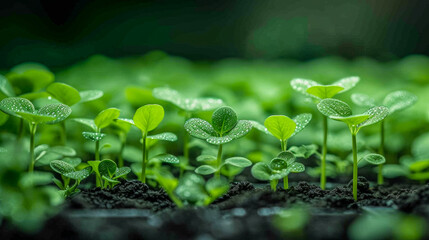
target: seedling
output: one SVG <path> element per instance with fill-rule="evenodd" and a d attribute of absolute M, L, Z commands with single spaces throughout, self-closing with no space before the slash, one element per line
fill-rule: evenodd
<path fill-rule="evenodd" d="M 66 105 L 62 104 L 51 104 L 44 106 L 38 110 L 36 110 L 33 104 L 28 100 L 23 98 L 15 97 L 4 98 L 0 103 L 0 110 L 10 115 L 20 118 L 24 119 L 29 122 L 30 138 L 30 159 L 29 172 L 33 172 L 34 168 L 35 158 L 34 154 L 35 142 L 35 136 L 38 124 L 54 124 L 60 122 L 64 120 L 70 115 L 71 111 L 70 107 Z"/>
<path fill-rule="evenodd" d="M 219 107 L 212 115 L 211 124 L 203 119 L 195 118 L 189 119 L 185 124 L 185 128 L 191 136 L 204 140 L 213 145 L 218 145 L 218 151 L 214 167 L 210 165 L 202 165 L 195 170 L 196 173 L 203 175 L 215 174 L 216 178 L 220 178 L 221 168 L 226 164 L 241 168 L 251 166 L 251 161 L 242 157 L 234 157 L 226 159 L 223 163 L 222 158 L 222 145 L 244 136 L 253 128 L 251 122 L 246 120 L 238 120 L 236 112 L 231 107 Z"/>
<path fill-rule="evenodd" d="M 96 174 L 97 182 L 96 180 L 97 187 L 106 188 L 113 188 L 116 184 L 120 183 L 118 180 L 119 178 L 124 177 L 132 170 L 128 167 L 124 167 L 118 168 L 115 162 L 109 159 L 105 159 L 101 161 L 88 161 L 88 163 L 92 168 L 93 172 Z"/>
<path fill-rule="evenodd" d="M 259 180 L 264 181 L 270 181 L 271 189 L 274 191 L 276 191 L 279 179 L 284 179 L 284 189 L 288 189 L 288 178 L 287 176 L 291 173 L 297 173 L 305 171 L 305 166 L 301 163 L 295 162 L 296 158 L 294 154 L 290 151 L 284 151 L 280 153 L 276 157 L 267 163 L 265 162 L 259 162 L 254 165 L 251 170 L 252 176 Z"/>
<path fill-rule="evenodd" d="M 357 188 L 358 168 L 357 149 L 356 138 L 357 134 L 361 128 L 367 126 L 372 125 L 381 121 L 389 114 L 388 108 L 383 106 L 373 107 L 363 114 L 357 115 L 352 115 L 352 111 L 348 104 L 342 101 L 330 98 L 321 100 L 317 106 L 318 110 L 323 114 L 328 117 L 334 120 L 340 121 L 346 123 L 351 133 L 352 137 L 353 163 L 353 196 L 356 202 L 357 200 Z M 370 154 L 362 158 L 372 164 L 378 165 L 382 164 L 386 161 L 383 156 L 378 154 Z"/>
<path fill-rule="evenodd" d="M 396 91 L 388 94 L 383 100 L 382 105 L 387 107 L 389 110 L 389 116 L 398 111 L 403 110 L 412 106 L 417 100 L 417 96 L 411 93 L 406 91 L 400 90 L 401 91 Z M 372 107 L 376 106 L 375 102 L 377 102 L 373 98 L 365 94 L 358 93 L 352 94 L 351 98 L 354 103 L 359 106 L 366 107 Z M 380 123 L 380 139 L 379 154 L 384 155 L 385 147 L 384 148 L 385 140 L 385 123 L 384 118 Z M 378 184 L 383 184 L 384 181 L 383 176 L 383 166 L 381 163 L 378 168 Z"/>
<path fill-rule="evenodd" d="M 221 99 L 213 98 L 188 98 L 181 95 L 180 93 L 173 89 L 167 88 L 155 88 L 152 93 L 155 98 L 163 100 L 171 103 L 179 108 L 180 112 L 184 117 L 185 122 L 191 118 L 193 113 L 205 111 L 210 111 L 215 109 L 223 105 L 223 101 Z M 187 168 L 189 161 L 189 135 L 185 132 L 183 140 L 183 152 L 184 162 L 181 162 L 180 167 L 180 177 L 183 173 Z"/>
<path fill-rule="evenodd" d="M 50 162 L 50 166 L 53 170 L 61 175 L 62 181 L 55 178 L 53 178 L 54 183 L 60 188 L 60 194 L 65 197 L 67 197 L 75 193 L 78 193 L 80 190 L 77 188 L 81 181 L 88 177 L 92 171 L 91 167 L 87 167 L 81 170 L 76 170 L 76 168 L 80 163 L 80 161 L 75 161 L 73 158 L 72 160 L 68 159 L 62 160 L 54 160 Z M 71 180 L 75 180 L 75 183 L 73 185 L 69 185 Z"/>
<path fill-rule="evenodd" d="M 355 86 L 359 81 L 359 77 L 348 77 L 339 80 L 331 85 L 323 85 L 317 82 L 311 80 L 303 79 L 294 79 L 291 81 L 291 85 L 294 90 L 312 98 L 313 98 L 316 103 L 320 102 L 323 99 L 331 98 L 340 93 L 346 92 Z M 323 142 L 322 149 L 321 164 L 320 185 L 323 190 L 326 188 L 326 164 L 327 144 L 328 124 L 326 116 L 322 115 L 323 123 Z"/>
<path fill-rule="evenodd" d="M 87 139 L 91 141 L 95 142 L 95 160 L 100 160 L 100 152 L 101 148 L 106 147 L 104 146 L 100 147 L 100 142 L 105 136 L 105 134 L 101 133 L 101 130 L 107 127 L 112 124 L 114 120 L 118 118 L 120 114 L 120 110 L 116 108 L 110 108 L 102 111 L 98 114 L 94 120 L 90 119 L 82 118 L 74 118 L 73 120 L 79 123 L 91 128 L 92 132 L 82 132 L 82 135 Z"/>

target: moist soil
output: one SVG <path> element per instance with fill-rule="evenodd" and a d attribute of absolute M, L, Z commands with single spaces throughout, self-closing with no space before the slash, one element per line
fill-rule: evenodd
<path fill-rule="evenodd" d="M 352 199 L 352 184 L 340 185 L 331 189 L 323 191 L 315 184 L 300 182 L 286 190 L 279 189 L 275 192 L 271 191 L 267 185 L 259 185 L 248 182 L 240 182 L 232 183 L 229 192 L 207 207 L 190 207 L 182 209 L 177 209 L 164 191 L 155 189 L 136 180 L 125 180 L 110 190 L 93 189 L 85 190 L 67 200 L 61 212 L 49 220 L 39 233 L 31 235 L 23 234 L 7 225 L 0 228 L 0 239 L 7 239 L 112 239 L 196 239 L 200 240 L 221 239 L 284 239 L 288 237 L 294 239 L 348 239 L 347 230 L 351 223 L 362 214 L 371 209 L 396 210 L 421 216 L 429 221 L 429 185 L 412 185 L 402 184 L 373 186 L 364 178 L 360 176 L 358 184 L 358 202 Z M 276 227 L 274 220 L 280 210 L 304 203 L 309 212 L 309 219 L 303 230 L 298 232 L 290 232 L 286 235 Z"/>

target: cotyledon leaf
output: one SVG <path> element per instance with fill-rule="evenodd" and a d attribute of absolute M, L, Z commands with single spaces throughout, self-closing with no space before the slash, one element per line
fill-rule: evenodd
<path fill-rule="evenodd" d="M 331 98 L 344 89 L 343 87 L 330 85 L 322 85 L 318 86 L 313 86 L 307 89 L 307 93 L 317 98 L 322 99 Z"/>
<path fill-rule="evenodd" d="M 55 118 L 56 119 L 48 122 L 46 123 L 50 124 L 54 124 L 60 122 L 64 120 L 70 115 L 72 111 L 70 107 L 64 104 L 51 104 L 44 106 L 37 111 L 37 113 L 41 115 L 50 116 Z"/>
<path fill-rule="evenodd" d="M 217 132 L 222 135 L 223 134 L 233 129 L 238 122 L 237 114 L 236 113 L 232 108 L 228 107 L 221 107 L 214 111 L 214 112 L 212 116 L 212 126 L 216 132 Z"/>
<path fill-rule="evenodd" d="M 146 132 L 146 133 L 153 130 L 154 129 L 160 124 L 164 117 L 164 110 L 162 106 L 157 104 L 149 104 L 143 106 L 136 110 L 135 115 L 134 113 L 133 119 L 135 126 L 139 128 L 142 132 Z"/>
<path fill-rule="evenodd" d="M 311 120 L 312 118 L 312 114 L 310 113 L 304 113 L 296 116 L 293 120 L 296 124 L 296 127 L 294 132 L 291 136 L 291 137 L 295 136 L 295 135 L 303 130 L 308 124 Z"/>
<path fill-rule="evenodd" d="M 230 157 L 232 158 L 228 158 L 225 160 L 225 164 L 228 164 L 237 167 L 243 168 L 248 167 L 252 165 L 252 162 L 246 158 L 242 157 Z"/>
<path fill-rule="evenodd" d="M 49 148 L 48 151 L 53 152 L 60 154 L 64 156 L 68 156 L 69 157 L 77 155 L 75 149 L 72 148 L 67 146 L 54 146 Z"/>
<path fill-rule="evenodd" d="M 106 135 L 106 134 L 94 132 L 82 132 L 83 137 L 89 140 L 94 141 L 99 141 L 103 139 Z"/>
<path fill-rule="evenodd" d="M 389 111 L 390 114 L 395 113 L 394 112 L 402 110 L 411 106 L 417 101 L 417 96 L 407 91 L 401 90 L 400 91 L 396 91 L 391 93 L 386 96 L 383 102 L 384 106 L 388 107 Z"/>
<path fill-rule="evenodd" d="M 155 158 L 163 162 L 174 164 L 178 164 L 179 162 L 179 158 L 171 154 L 164 153 L 162 154 L 157 155 L 153 158 Z"/>
<path fill-rule="evenodd" d="M 167 141 L 168 141 L 172 142 L 177 141 L 177 135 L 173 134 L 175 133 L 168 132 L 164 132 L 164 133 L 157 134 L 155 135 L 147 136 L 147 138 L 152 139 Z"/>
<path fill-rule="evenodd" d="M 50 162 L 50 167 L 56 172 L 62 175 L 63 175 L 67 173 L 74 172 L 75 170 L 73 166 L 66 162 L 59 160 L 54 160 Z"/>
<path fill-rule="evenodd" d="M 269 168 L 274 171 L 279 171 L 288 167 L 288 163 L 283 159 L 279 158 L 273 158 L 269 163 Z"/>
<path fill-rule="evenodd" d="M 111 178 L 116 172 L 117 168 L 117 166 L 115 162 L 109 159 L 105 159 L 101 161 L 98 166 L 98 170 L 101 176 L 106 176 Z"/>
<path fill-rule="evenodd" d="M 305 166 L 301 163 L 295 162 L 291 164 L 290 165 L 288 168 L 290 171 L 290 172 L 295 173 L 304 172 L 305 170 Z"/>
<path fill-rule="evenodd" d="M 224 136 L 222 137 L 210 137 L 206 139 L 207 142 L 211 144 L 218 145 L 227 143 L 232 141 L 233 140 L 235 139 L 230 136 Z"/>
<path fill-rule="evenodd" d="M 232 130 L 231 130 L 225 135 L 224 136 L 232 139 L 236 139 L 240 138 L 244 136 L 250 132 L 253 126 L 250 121 L 244 120 L 239 120 L 238 122 Z"/>
<path fill-rule="evenodd" d="M 9 97 L 14 97 L 15 95 L 15 93 L 12 86 L 8 80 L 7 79 L 7 78 L 2 75 L 0 75 L 0 91 L 4 94 Z"/>
<path fill-rule="evenodd" d="M 354 93 L 351 95 L 351 99 L 353 102 L 355 104 L 362 107 L 374 107 L 375 105 L 375 99 L 365 94 L 359 93 Z"/>
<path fill-rule="evenodd" d="M 207 138 L 214 137 L 216 136 L 216 132 L 211 125 L 211 124 L 204 120 L 197 118 L 193 118 L 186 121 L 184 126 L 187 132 L 192 136 L 201 139 L 206 140 Z"/>
<path fill-rule="evenodd" d="M 286 163 L 290 164 L 295 161 L 295 154 L 294 156 L 293 152 L 289 151 L 283 151 L 278 154 L 276 158 L 282 159 L 287 162 Z"/>
<path fill-rule="evenodd" d="M 379 107 L 374 107 L 365 112 L 364 114 L 369 115 L 369 118 L 365 121 L 358 125 L 359 128 L 377 123 L 383 120 L 389 115 L 389 111 L 387 107 L 381 106 L 377 106 Z"/>
<path fill-rule="evenodd" d="M 94 120 L 94 122 L 98 129 L 102 129 L 108 126 L 113 123 L 114 120 L 118 118 L 120 114 L 120 110 L 116 108 L 109 108 L 102 111 L 98 114 Z"/>
<path fill-rule="evenodd" d="M 217 170 L 217 169 L 209 165 L 202 165 L 200 166 L 194 170 L 195 172 L 196 173 L 202 175 L 207 175 L 215 173 Z"/>
<path fill-rule="evenodd" d="M 92 167 L 87 167 L 81 170 L 70 172 L 63 174 L 65 176 L 76 180 L 81 181 L 86 178 L 89 177 L 92 171 Z"/>
<path fill-rule="evenodd" d="M 293 79 L 290 83 L 292 87 L 295 91 L 299 92 L 307 96 L 310 96 L 315 97 L 308 93 L 307 94 L 307 89 L 313 86 L 317 86 L 322 85 L 317 82 L 312 80 L 311 80 L 296 78 L 297 79 Z"/>
<path fill-rule="evenodd" d="M 73 118 L 72 120 L 79 123 L 89 127 L 94 131 L 96 131 L 97 126 L 95 125 L 94 120 L 85 118 Z"/>
<path fill-rule="evenodd" d="M 267 164 L 264 162 L 257 162 L 251 169 L 251 173 L 253 177 L 257 179 L 262 181 L 266 181 L 270 180 L 271 175 L 271 171 Z"/>
<path fill-rule="evenodd" d="M 92 101 L 101 98 L 103 95 L 103 91 L 97 90 L 87 90 L 85 91 L 80 91 L 79 94 L 81 99 L 79 103 L 82 103 Z"/>
<path fill-rule="evenodd" d="M 55 117 L 51 116 L 43 115 L 35 113 L 21 112 L 16 112 L 16 114 L 20 116 L 24 119 L 33 124 L 37 124 L 50 123 L 54 121 L 55 121 Z"/>
<path fill-rule="evenodd" d="M 359 115 L 353 115 L 344 117 L 340 116 L 331 116 L 330 118 L 335 120 L 343 122 L 350 126 L 356 126 L 362 123 L 368 119 L 371 116 L 367 114 L 361 114 Z"/>
<path fill-rule="evenodd" d="M 324 99 L 320 101 L 317 105 L 318 110 L 324 115 L 330 117 L 334 116 L 337 117 L 344 117 L 352 115 L 352 111 L 349 105 L 346 103 L 340 100 L 330 98 L 328 99 Z"/>
<path fill-rule="evenodd" d="M 296 124 L 293 120 L 286 116 L 282 115 L 272 115 L 267 118 L 264 122 L 265 127 L 266 127 L 271 134 L 278 139 L 283 141 L 291 137 L 294 132 L 296 128 Z"/>
<path fill-rule="evenodd" d="M 54 82 L 47 87 L 46 90 L 50 95 L 62 103 L 68 105 L 68 106 L 72 106 L 79 102 L 81 99 L 81 97 L 78 90 L 77 90 L 73 87 L 67 84 L 58 82 Z"/>
<path fill-rule="evenodd" d="M 386 162 L 385 157 L 379 154 L 368 154 L 359 160 L 359 162 L 363 160 L 368 162 L 374 165 L 378 165 L 383 164 Z"/>
<path fill-rule="evenodd" d="M 28 100 L 23 98 L 15 97 L 9 97 L 0 101 L 0 110 L 10 115 L 17 117 L 22 117 L 16 113 L 18 112 L 22 112 L 33 113 L 35 110 L 34 105 Z"/>
<path fill-rule="evenodd" d="M 116 171 L 114 179 L 117 179 L 125 176 L 129 173 L 131 172 L 131 168 L 127 167 L 120 167 L 122 168 L 118 168 Z"/>
<path fill-rule="evenodd" d="M 339 81 L 334 82 L 332 85 L 343 87 L 343 90 L 339 93 L 345 92 L 351 89 L 352 88 L 359 82 L 360 78 L 356 76 L 350 76 L 352 77 L 347 77 L 339 80 Z"/>

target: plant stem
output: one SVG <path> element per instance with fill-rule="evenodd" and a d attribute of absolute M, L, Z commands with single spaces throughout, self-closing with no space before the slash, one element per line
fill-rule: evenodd
<path fill-rule="evenodd" d="M 67 136 L 66 129 L 65 121 L 63 121 L 60 123 L 61 127 L 61 139 L 62 145 L 66 145 L 67 140 Z"/>
<path fill-rule="evenodd" d="M 187 132 L 185 131 L 184 130 L 183 145 L 183 153 L 184 161 L 186 162 L 186 166 L 189 162 L 189 136 Z M 179 177 L 181 178 L 183 175 L 185 168 L 186 167 L 180 167 L 180 173 Z M 191 113 L 187 112 L 186 111 L 185 120 L 184 118 L 185 122 L 191 117 Z"/>
<path fill-rule="evenodd" d="M 278 180 L 276 179 L 270 181 L 271 190 L 275 192 L 277 189 Z"/>
<path fill-rule="evenodd" d="M 384 156 L 384 151 L 385 133 L 384 120 L 382 120 L 380 126 L 380 141 L 379 154 Z M 381 185 L 384 183 L 383 175 L 382 174 L 383 164 L 380 164 L 378 167 L 378 184 Z"/>
<path fill-rule="evenodd" d="M 220 167 L 222 163 L 222 146 L 224 145 L 220 144 L 219 143 L 217 158 L 216 166 L 218 170 L 215 172 L 215 176 L 218 178 L 220 178 Z"/>
<path fill-rule="evenodd" d="M 288 140 L 281 140 L 281 149 L 282 151 L 286 151 L 286 143 L 287 145 L 286 141 Z"/>
<path fill-rule="evenodd" d="M 118 167 L 122 167 L 124 166 L 123 159 L 123 153 L 126 143 L 125 137 L 121 137 L 121 144 L 118 157 Z"/>
<path fill-rule="evenodd" d="M 325 116 L 323 116 L 323 143 L 321 161 L 321 174 L 320 179 L 321 189 L 324 190 L 325 190 L 326 186 L 326 164 L 327 146 L 327 142 L 328 128 L 328 124 L 327 117 Z"/>
<path fill-rule="evenodd" d="M 356 202 L 357 200 L 357 190 L 358 172 L 358 166 L 357 153 L 356 134 L 353 130 L 352 135 L 352 140 L 353 158 L 353 197 Z"/>
<path fill-rule="evenodd" d="M 35 142 L 34 140 L 37 127 L 37 124 L 33 123 L 30 123 L 29 127 L 30 131 L 30 158 L 29 173 L 32 173 L 34 170 L 35 158 L 34 154 Z"/>
<path fill-rule="evenodd" d="M 147 136 L 146 132 L 143 132 L 142 135 L 143 135 L 142 148 L 142 165 L 141 180 L 144 184 L 146 181 L 146 171 L 147 155 L 146 140 Z"/>
<path fill-rule="evenodd" d="M 288 176 L 285 176 L 283 179 L 284 185 L 284 189 L 288 189 Z"/>
<path fill-rule="evenodd" d="M 100 156 L 99 149 L 100 142 L 101 141 L 97 140 L 95 142 L 95 160 L 100 160 Z"/>

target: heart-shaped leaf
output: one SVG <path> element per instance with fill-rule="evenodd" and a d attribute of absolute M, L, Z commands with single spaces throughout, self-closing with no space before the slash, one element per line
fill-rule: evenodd
<path fill-rule="evenodd" d="M 294 173 L 298 173 L 306 171 L 305 170 L 305 166 L 301 163 L 295 162 L 291 164 L 290 165 L 288 168 L 290 172 Z"/>
<path fill-rule="evenodd" d="M 206 189 L 212 199 L 216 199 L 227 193 L 230 187 L 228 180 L 222 177 L 223 178 L 212 178 L 208 180 L 205 186 Z"/>
<path fill-rule="evenodd" d="M 92 129 L 90 130 L 96 131 L 97 126 L 95 125 L 94 120 L 85 118 L 73 118 L 72 120 L 79 123 L 89 127 Z"/>
<path fill-rule="evenodd" d="M 216 135 L 216 133 L 212 126 L 207 121 L 197 118 L 193 118 L 186 121 L 184 126 L 187 132 L 192 136 L 201 139 L 205 140 L 208 138 L 217 136 Z"/>
<path fill-rule="evenodd" d="M 282 141 L 283 141 L 291 137 L 294 132 L 295 132 L 296 128 L 296 124 L 293 120 L 286 116 L 280 115 L 272 115 L 274 116 L 270 116 L 265 120 L 264 125 L 273 136 Z"/>
<path fill-rule="evenodd" d="M 215 131 L 219 133 L 221 135 L 228 132 L 233 129 L 238 122 L 237 114 L 236 113 L 232 108 L 228 107 L 221 107 L 214 111 L 214 112 L 212 116 L 212 125 Z"/>
<path fill-rule="evenodd" d="M 199 156 L 198 156 L 196 160 L 200 162 L 205 162 L 216 161 L 217 159 L 217 157 L 210 155 L 201 155 Z"/>
<path fill-rule="evenodd" d="M 269 168 L 273 171 L 280 171 L 287 168 L 288 167 L 288 163 L 283 159 L 279 158 L 273 158 L 269 163 Z"/>
<path fill-rule="evenodd" d="M 73 166 L 63 161 L 59 160 L 54 160 L 50 162 L 50 167 L 56 172 L 62 175 L 66 174 L 67 173 L 74 172 L 75 170 Z"/>
<path fill-rule="evenodd" d="M 195 171 L 196 173 L 202 175 L 207 175 L 215 173 L 217 170 L 217 169 L 209 165 L 202 165 L 195 169 Z"/>
<path fill-rule="evenodd" d="M 329 118 L 339 121 L 346 123 L 349 126 L 356 126 L 362 123 L 367 120 L 370 116 L 370 115 L 365 114 L 362 114 L 358 115 L 353 115 L 344 117 L 338 116 L 332 116 Z"/>
<path fill-rule="evenodd" d="M 251 172 L 252 176 L 257 179 L 262 181 L 266 181 L 270 180 L 272 172 L 271 171 L 271 170 L 266 163 L 262 162 L 259 162 L 252 166 Z"/>
<path fill-rule="evenodd" d="M 80 98 L 81 98 L 80 103 L 82 103 L 92 101 L 101 98 L 103 95 L 103 91 L 97 90 L 86 90 L 88 91 L 83 91 L 79 92 Z"/>
<path fill-rule="evenodd" d="M 99 141 L 103 139 L 106 135 L 106 134 L 94 132 L 82 132 L 83 137 L 91 141 Z"/>
<path fill-rule="evenodd" d="M 296 116 L 293 120 L 296 124 L 296 127 L 294 132 L 291 137 L 295 136 L 295 135 L 303 130 L 308 124 L 311 120 L 312 118 L 312 114 L 308 113 L 304 113 Z"/>
<path fill-rule="evenodd" d="M 101 176 L 106 176 L 110 178 L 111 178 L 115 175 L 117 168 L 117 166 L 115 162 L 109 159 L 105 159 L 101 161 L 98 166 L 98 170 Z"/>
<path fill-rule="evenodd" d="M 163 133 L 157 134 L 155 135 L 147 136 L 147 138 L 152 139 L 167 141 L 168 141 L 172 142 L 177 141 L 177 136 L 173 133 L 169 132 L 165 132 Z"/>
<path fill-rule="evenodd" d="M 334 96 L 338 93 L 342 91 L 344 88 L 339 86 L 325 85 L 327 86 L 321 85 L 323 86 L 313 86 L 309 88 L 306 90 L 308 94 L 312 95 L 317 98 L 322 99 L 330 98 Z"/>
<path fill-rule="evenodd" d="M 98 160 L 93 160 L 95 161 L 89 161 L 87 162 L 89 166 L 91 166 L 93 171 L 98 175 L 100 175 L 99 171 L 99 167 L 98 169 L 100 163 L 102 162 Z"/>
<path fill-rule="evenodd" d="M 113 123 L 114 120 L 118 118 L 120 114 L 120 110 L 116 108 L 108 108 L 110 109 L 106 109 L 99 113 L 97 116 L 94 120 L 94 122 L 98 129 L 102 129 L 108 126 Z"/>
<path fill-rule="evenodd" d="M 253 126 L 251 122 L 246 120 L 239 120 L 238 122 L 233 129 L 229 131 L 226 135 L 223 136 L 228 137 L 229 137 L 232 139 L 236 139 L 240 138 L 244 136 L 250 132 Z"/>
<path fill-rule="evenodd" d="M 138 109 L 137 110 L 133 118 L 136 127 L 138 127 L 141 131 L 146 133 L 156 128 L 164 118 L 164 111 L 163 107 L 157 104 L 150 104 L 143 106 Z"/>
<path fill-rule="evenodd" d="M 370 108 L 375 106 L 375 99 L 365 94 L 359 93 L 355 93 L 351 95 L 351 99 L 353 102 L 355 104 L 362 107 L 368 107 Z"/>
<path fill-rule="evenodd" d="M 92 172 L 92 168 L 91 167 L 87 167 L 83 169 L 78 171 L 75 171 L 63 174 L 66 177 L 68 177 L 75 180 L 81 181 L 90 176 L 91 172 Z"/>
<path fill-rule="evenodd" d="M 13 88 L 8 80 L 2 75 L 0 75 L 0 91 L 5 95 L 8 97 L 13 97 L 15 96 L 15 92 L 14 92 Z"/>
<path fill-rule="evenodd" d="M 363 114 L 368 115 L 369 115 L 369 118 L 365 121 L 358 125 L 359 128 L 370 125 L 375 124 L 383 120 L 389 115 L 389 111 L 387 107 L 381 106 L 377 106 L 379 107 L 374 107 L 370 109 Z"/>
<path fill-rule="evenodd" d="M 295 156 L 296 157 L 301 157 L 306 159 L 310 157 L 312 155 L 317 153 L 318 146 L 314 144 L 310 144 L 312 145 L 304 145 L 297 147 L 299 146 L 292 146 L 290 149 L 290 150 Z"/>
<path fill-rule="evenodd" d="M 72 111 L 70 107 L 64 104 L 50 104 L 45 106 L 44 106 L 38 110 L 38 114 L 48 116 L 54 117 L 56 119 L 47 123 L 49 124 L 54 124 L 60 122 L 64 120 L 70 115 Z"/>
<path fill-rule="evenodd" d="M 288 164 L 290 164 L 295 161 L 295 154 L 294 156 L 293 152 L 289 151 L 283 151 L 278 154 L 276 158 L 283 159 Z"/>
<path fill-rule="evenodd" d="M 162 154 L 157 155 L 153 158 L 155 158 L 163 162 L 174 164 L 178 164 L 180 159 L 175 156 L 171 154 L 162 153 L 164 154 Z"/>
<path fill-rule="evenodd" d="M 353 77 L 348 77 L 341 79 L 340 80 L 333 83 L 332 85 L 339 86 L 343 88 L 343 90 L 339 93 L 345 92 L 351 89 L 352 88 L 359 82 L 360 78 L 355 76 L 351 76 Z"/>
<path fill-rule="evenodd" d="M 389 111 L 390 114 L 402 110 L 411 106 L 417 101 L 417 96 L 407 91 L 400 90 L 402 91 L 396 91 L 391 93 L 386 96 L 383 102 L 384 106 L 388 107 Z"/>
<path fill-rule="evenodd" d="M 16 114 L 20 116 L 24 119 L 31 123 L 35 124 L 52 123 L 54 120 L 55 122 L 55 117 L 44 115 L 34 113 L 22 112 L 16 112 Z"/>
<path fill-rule="evenodd" d="M 307 93 L 307 89 L 314 86 L 317 86 L 322 85 L 312 80 L 302 79 L 296 78 L 298 79 L 293 79 L 290 84 L 294 90 L 303 94 L 307 96 L 314 96 Z"/>
<path fill-rule="evenodd" d="M 243 157 L 230 157 L 232 158 L 228 158 L 225 160 L 225 164 L 228 164 L 237 167 L 243 168 L 248 167 L 252 165 L 252 162 L 249 160 Z"/>
<path fill-rule="evenodd" d="M 20 112 L 33 113 L 35 110 L 34 105 L 28 100 L 23 98 L 15 97 L 9 97 L 0 101 L 0 110 L 10 115 L 17 117 L 22 117 L 16 113 Z"/>
<path fill-rule="evenodd" d="M 330 117 L 334 116 L 337 117 L 344 117 L 352 115 L 352 111 L 349 105 L 346 103 L 340 100 L 330 98 L 328 99 L 324 99 L 320 101 L 317 105 L 318 110 L 324 115 Z"/>
<path fill-rule="evenodd" d="M 379 154 L 368 154 L 363 157 L 363 158 L 359 160 L 359 162 L 363 160 L 366 161 L 371 164 L 376 165 L 384 164 L 386 162 L 385 157 Z"/>
<path fill-rule="evenodd" d="M 114 179 L 117 179 L 125 176 L 129 173 L 131 172 L 131 168 L 127 167 L 120 167 L 122 168 L 118 168 L 116 171 Z"/>
<path fill-rule="evenodd" d="M 49 85 L 46 90 L 49 94 L 60 102 L 69 106 L 73 106 L 81 100 L 81 97 L 78 90 L 77 90 L 71 86 L 64 83 L 63 83 L 56 82 Z"/>

